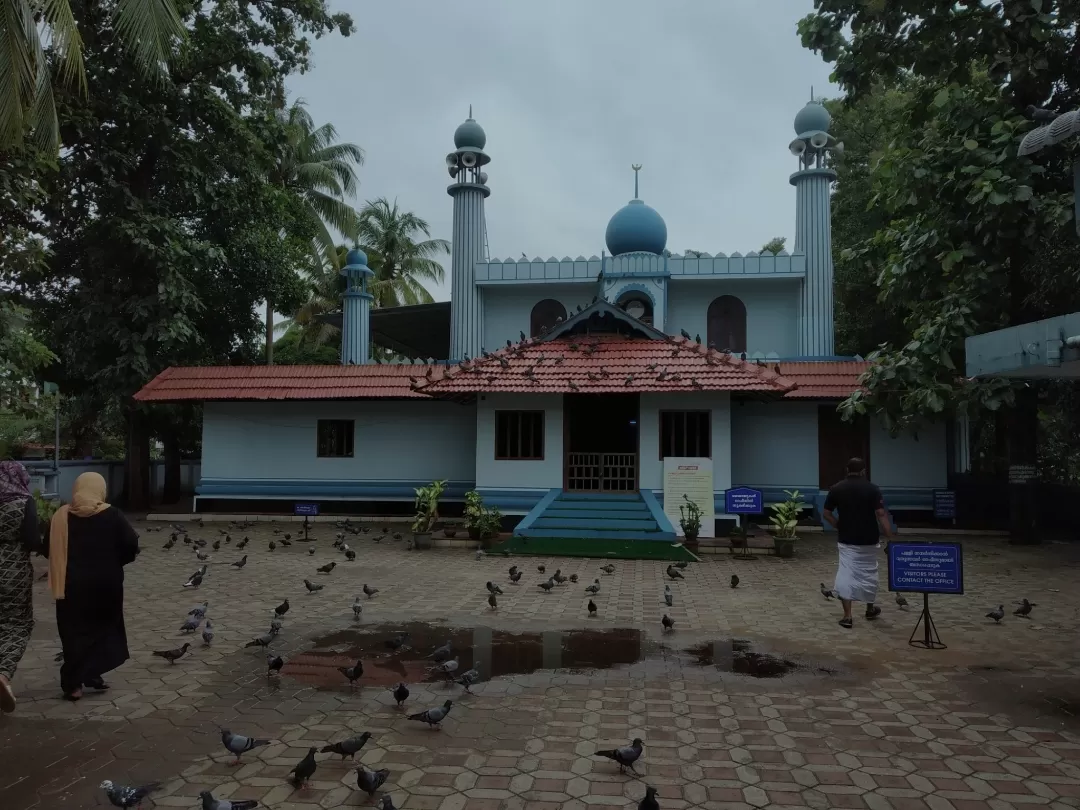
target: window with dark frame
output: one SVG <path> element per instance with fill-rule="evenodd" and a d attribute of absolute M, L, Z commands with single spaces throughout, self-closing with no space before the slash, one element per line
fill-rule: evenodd
<path fill-rule="evenodd" d="M 542 460 L 544 456 L 544 411 L 495 411 L 495 459 L 500 460 Z"/>
<path fill-rule="evenodd" d="M 738 298 L 730 295 L 724 295 L 712 300 L 707 311 L 707 343 L 717 350 L 738 353 L 747 351 L 747 317 L 745 304 Z"/>
<path fill-rule="evenodd" d="M 350 458 L 354 456 L 354 420 L 317 420 L 317 456 L 321 458 Z"/>
<path fill-rule="evenodd" d="M 660 415 L 660 458 L 672 457 L 703 458 L 711 458 L 711 411 L 662 411 Z"/>

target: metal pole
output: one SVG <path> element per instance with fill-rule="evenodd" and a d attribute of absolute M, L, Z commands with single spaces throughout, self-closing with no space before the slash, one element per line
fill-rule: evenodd
<path fill-rule="evenodd" d="M 924 640 L 927 649 L 932 649 L 932 645 L 931 622 L 929 608 L 929 594 L 924 592 L 923 596 L 924 598 L 923 612 L 924 624 Z"/>
<path fill-rule="evenodd" d="M 60 478 L 59 469 L 60 422 L 59 405 L 60 395 L 57 391 L 54 406 L 54 470 L 56 481 L 56 492 L 59 497 L 59 482 Z"/>

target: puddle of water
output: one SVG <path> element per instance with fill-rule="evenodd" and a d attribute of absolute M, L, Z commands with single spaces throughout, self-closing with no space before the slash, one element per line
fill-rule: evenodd
<path fill-rule="evenodd" d="M 835 675 L 839 669 L 790 658 L 770 652 L 754 650 L 752 642 L 743 638 L 703 643 L 689 648 L 685 651 L 694 658 L 696 663 L 702 666 L 712 666 L 722 671 L 748 676 L 754 678 L 781 678 L 789 675 L 800 674 Z"/>
<path fill-rule="evenodd" d="M 364 662 L 365 672 L 362 684 L 366 686 L 391 686 L 403 680 L 408 683 L 445 681 L 445 675 L 431 672 L 433 651 L 449 642 L 459 662 L 458 675 L 476 667 L 481 673 L 481 680 L 545 670 L 581 671 L 626 666 L 655 656 L 659 648 L 640 631 L 632 629 L 558 631 L 536 633 L 512 633 L 484 627 L 468 628 L 435 627 L 424 623 L 413 623 L 344 629 L 315 639 L 313 649 L 296 655 L 286 664 L 282 674 L 315 687 L 340 686 L 345 682 L 337 667 L 352 666 L 358 658 Z M 392 646 L 406 633 L 407 641 L 395 650 Z"/>

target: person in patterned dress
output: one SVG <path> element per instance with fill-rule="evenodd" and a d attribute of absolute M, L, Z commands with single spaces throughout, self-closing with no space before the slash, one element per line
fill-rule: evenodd
<path fill-rule="evenodd" d="M 30 639 L 33 626 L 32 594 L 33 572 L 31 553 L 39 549 L 41 540 L 35 502 L 29 490 L 30 477 L 21 463 L 3 460 L 0 464 L 0 712 L 12 712 L 15 707 L 15 698 L 11 682 Z"/>

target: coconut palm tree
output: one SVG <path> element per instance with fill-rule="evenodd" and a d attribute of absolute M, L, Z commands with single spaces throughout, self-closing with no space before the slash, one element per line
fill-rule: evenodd
<path fill-rule="evenodd" d="M 358 184 L 356 169 L 364 163 L 364 151 L 352 143 L 337 143 L 337 132 L 331 123 L 316 127 L 302 101 L 297 100 L 290 106 L 277 113 L 287 135 L 278 154 L 271 182 L 294 193 L 301 202 L 314 230 L 313 262 L 321 274 L 335 275 L 342 262 L 331 229 L 354 241 L 359 233 L 359 216 L 345 199 L 354 195 Z M 266 303 L 266 352 L 268 365 L 273 362 L 274 317 L 273 302 L 269 297 Z"/>
<path fill-rule="evenodd" d="M 434 302 L 424 282 L 443 283 L 445 270 L 435 257 L 450 253 L 450 244 L 447 240 L 430 238 L 430 229 L 427 222 L 412 212 L 400 210 L 396 199 L 392 204 L 385 197 L 367 202 L 359 214 L 358 243 L 368 256 L 368 263 L 375 274 L 370 286 L 375 306 L 385 307 Z"/>
<path fill-rule="evenodd" d="M 50 58 L 54 58 L 58 69 L 58 81 L 85 93 L 87 88 L 81 38 L 69 0 L 0 0 L 0 151 L 18 145 L 30 134 L 41 149 L 55 153 L 59 144 L 58 122 L 54 99 Z M 174 0 L 116 0 L 114 14 L 114 23 L 118 38 L 147 77 L 165 78 L 165 66 L 173 54 L 175 44 L 187 34 Z"/>

